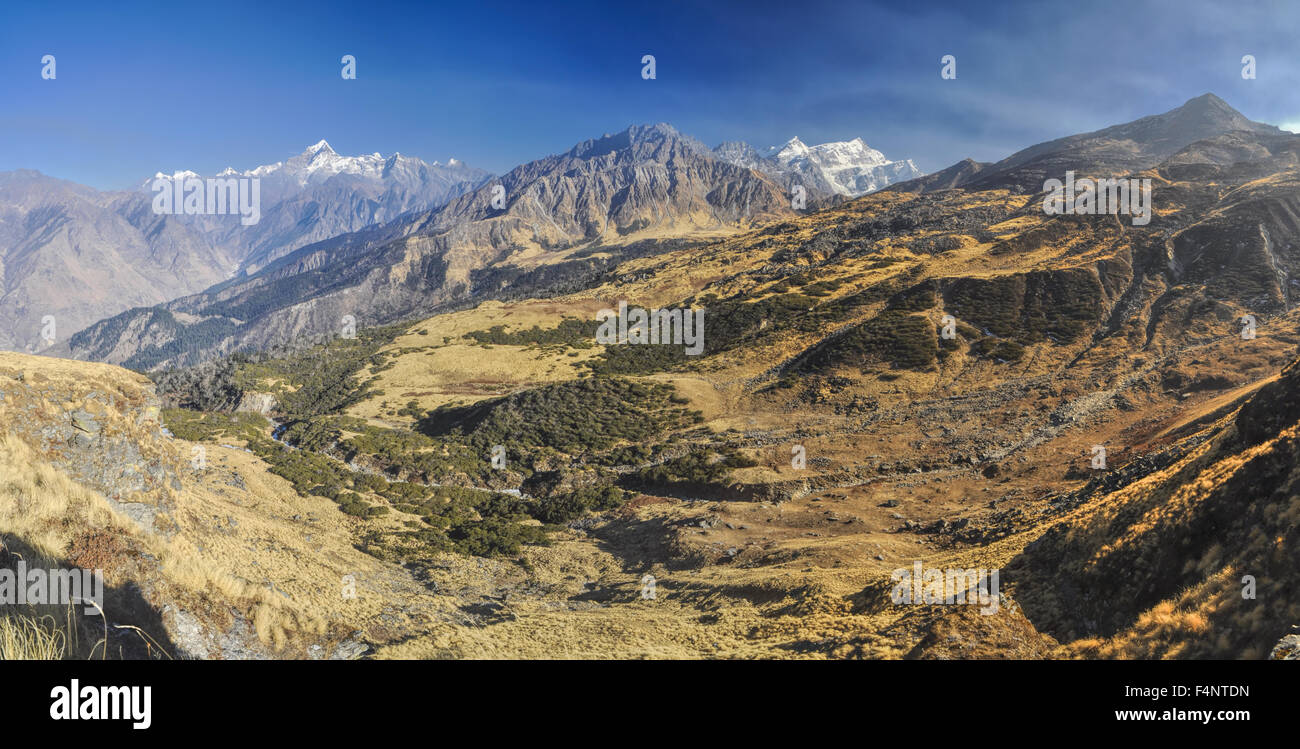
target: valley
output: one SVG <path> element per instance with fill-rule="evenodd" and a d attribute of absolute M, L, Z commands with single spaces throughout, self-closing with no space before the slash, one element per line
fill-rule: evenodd
<path fill-rule="evenodd" d="M 494 213 L 487 184 L 431 211 L 296 249 L 241 280 L 93 326 L 72 341 L 78 353 L 140 369 L 6 353 L 0 360 L 5 459 L 27 478 L 9 482 L 11 497 L 44 497 L 49 481 L 76 482 L 77 507 L 42 498 L 24 520 L 23 541 L 53 560 L 68 555 L 84 512 L 117 513 L 130 553 L 109 584 L 135 590 L 152 638 L 177 657 L 572 658 L 1267 658 L 1297 619 L 1295 466 L 1300 316 L 1291 299 L 1300 275 L 1300 137 L 1253 123 L 1209 93 L 1161 115 L 1032 147 L 994 164 L 967 163 L 855 197 L 831 192 L 804 211 L 790 209 L 779 177 L 715 159 L 665 125 L 593 140 L 505 175 L 510 208 Z M 1112 214 L 1054 215 L 1043 211 L 1044 180 L 1065 174 L 1151 180 L 1149 224 Z M 704 350 L 597 342 L 598 310 L 630 306 L 704 310 Z M 898 569 L 1000 569 L 998 610 L 891 601 Z M 170 595 L 201 602 L 211 619 L 194 623 L 167 611 Z M 517 270 L 534 278 L 483 287 L 484 274 Z M 330 333 L 344 312 L 361 321 L 354 337 Z M 699 197 L 721 182 L 735 202 Z"/>

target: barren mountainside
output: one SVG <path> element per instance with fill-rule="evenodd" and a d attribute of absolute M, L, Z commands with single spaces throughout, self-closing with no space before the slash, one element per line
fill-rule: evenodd
<path fill-rule="evenodd" d="M 54 317 L 54 342 L 60 341 L 85 326 L 130 307 L 159 304 L 180 295 L 193 293 L 227 278 L 238 262 L 238 256 L 173 216 L 153 214 L 148 197 L 129 193 L 105 193 L 30 171 L 0 173 L 0 271 L 4 281 L 0 298 L 0 349 L 38 351 L 50 348 L 52 341 L 42 339 L 47 315 Z"/>

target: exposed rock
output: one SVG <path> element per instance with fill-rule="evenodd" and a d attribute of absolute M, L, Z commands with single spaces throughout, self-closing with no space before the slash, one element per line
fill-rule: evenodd
<path fill-rule="evenodd" d="M 1269 660 L 1300 660 L 1300 626 L 1292 625 L 1292 633 L 1285 636 L 1279 640 L 1272 650 L 1269 655 Z"/>
<path fill-rule="evenodd" d="M 235 410 L 241 412 L 257 413 L 268 417 L 279 405 L 274 395 L 269 393 L 245 392 Z"/>

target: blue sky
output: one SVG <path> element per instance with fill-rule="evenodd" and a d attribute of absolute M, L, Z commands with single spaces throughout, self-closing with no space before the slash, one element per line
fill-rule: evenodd
<path fill-rule="evenodd" d="M 283 160 L 323 137 L 343 154 L 398 151 L 430 160 L 456 158 L 496 173 L 634 123 L 667 122 L 711 145 L 741 139 L 763 148 L 797 135 L 809 143 L 860 137 L 892 158 L 911 158 L 929 172 L 968 157 L 992 161 L 1030 144 L 1163 111 L 1210 90 L 1253 119 L 1300 128 L 1300 2 L 1149 2 L 889 2 L 606 2 L 299 3 L 263 1 L 256 3 L 10 3 L 0 27 L 0 170 L 30 168 L 104 189 L 133 185 L 156 170 L 243 168 Z M 339 75 L 344 53 L 357 57 L 357 80 L 345 81 Z M 47 53 L 57 58 L 57 80 L 42 80 L 40 59 Z M 957 80 L 940 79 L 940 57 L 957 56 Z M 642 54 L 657 56 L 657 80 L 640 78 Z M 1257 58 L 1257 80 L 1241 79 L 1241 56 Z"/>

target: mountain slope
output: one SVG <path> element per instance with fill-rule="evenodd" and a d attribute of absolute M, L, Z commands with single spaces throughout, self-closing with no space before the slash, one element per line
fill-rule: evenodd
<path fill-rule="evenodd" d="M 56 343 L 93 322 L 133 306 L 153 305 L 203 288 L 229 277 L 239 257 L 176 217 L 154 215 L 146 197 L 127 193 L 105 193 L 30 171 L 0 173 L 0 328 L 0 349 L 45 350 L 51 342 L 42 340 L 45 317 L 53 316 Z"/>
<path fill-rule="evenodd" d="M 1068 136 L 1031 146 L 997 162 L 930 189 L 955 186 L 983 189 L 1003 188 L 1032 193 L 1041 192 L 1045 179 L 1063 179 L 1067 170 L 1095 176 L 1118 176 L 1153 167 L 1193 143 L 1237 131 L 1244 137 L 1262 137 L 1286 135 L 1276 127 L 1251 121 L 1214 94 L 1207 93 L 1167 112 L 1091 132 Z M 913 182 L 892 189 L 913 190 Z M 957 170 L 960 164 L 943 171 Z"/>
<path fill-rule="evenodd" d="M 416 322 L 380 351 L 383 363 L 369 370 L 374 391 L 344 412 L 377 428 L 441 435 L 472 414 L 487 413 L 594 374 L 673 386 L 688 408 L 701 411 L 700 431 L 673 452 L 627 450 L 614 466 L 620 484 L 663 503 L 594 517 L 583 530 L 623 554 L 627 566 L 661 564 L 670 583 L 675 569 L 705 570 L 715 580 L 737 571 L 821 590 L 825 628 L 800 643 L 805 652 L 872 657 L 1136 657 L 1264 657 L 1300 614 L 1295 598 L 1293 464 L 1295 364 L 1270 385 L 1300 345 L 1300 313 L 1289 290 L 1300 280 L 1298 137 L 1238 129 L 1188 144 L 1149 169 L 1157 213 L 1146 227 L 1108 216 L 1051 216 L 1017 190 L 961 187 L 931 192 L 885 191 L 708 245 L 624 262 L 606 283 L 567 295 L 482 305 Z M 928 567 L 1002 569 L 1005 599 L 996 617 L 960 607 L 898 605 L 890 601 L 890 573 L 920 560 Z M 706 351 L 694 358 L 672 347 L 599 345 L 594 336 L 597 309 L 629 306 L 704 308 Z M 608 459 L 560 446 L 538 456 L 511 442 L 512 461 L 569 477 L 609 467 Z M 689 480 L 676 477 L 695 455 L 719 458 L 734 449 L 756 464 Z M 1260 593 L 1252 602 L 1240 597 L 1242 574 L 1255 575 Z M 1246 313 L 1258 322 L 1257 337 L 1241 336 Z M 953 317 L 954 337 L 940 336 L 946 314 Z M 796 446 L 807 456 L 805 468 L 790 461 Z"/>
<path fill-rule="evenodd" d="M 1203 438 L 1205 443 L 1180 462 L 1144 476 L 1124 490 L 1084 498 L 1086 505 L 1049 529 L 1008 567 L 1020 603 L 1037 628 L 1074 643 L 1079 652 L 1093 656 L 1149 658 L 1265 658 L 1288 628 L 1300 619 L 1300 602 L 1294 594 L 1300 584 L 1300 553 L 1296 536 L 1300 526 L 1300 501 L 1296 494 L 1300 453 L 1300 414 L 1294 405 L 1300 397 L 1300 361 L 1291 363 L 1276 381 L 1267 383 L 1232 416 L 1219 420 Z"/>

